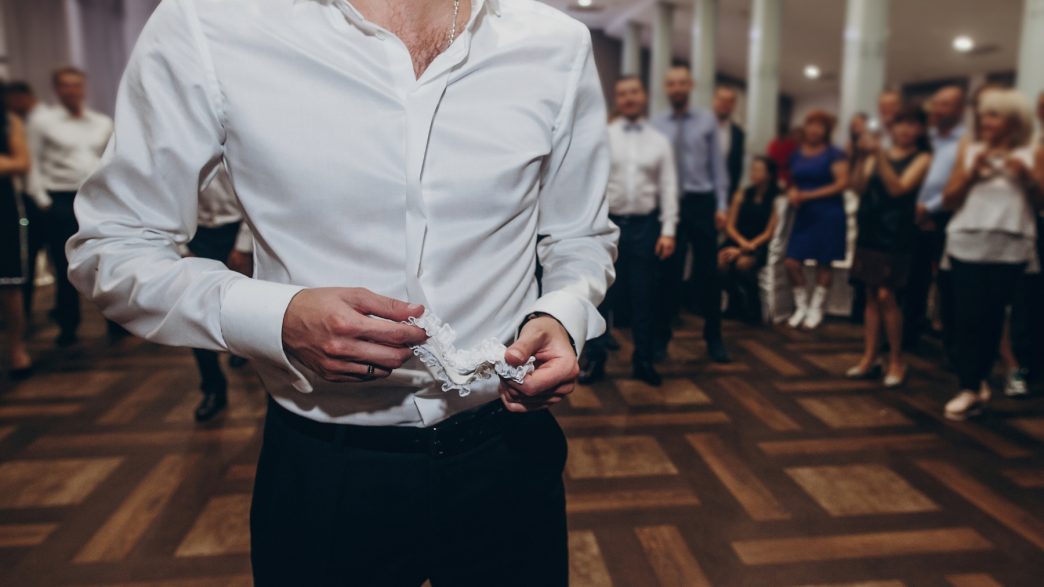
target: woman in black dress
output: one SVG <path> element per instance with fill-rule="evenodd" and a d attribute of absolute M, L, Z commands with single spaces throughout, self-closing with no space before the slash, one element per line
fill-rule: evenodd
<path fill-rule="evenodd" d="M 24 342 L 25 326 L 22 291 L 28 271 L 27 238 L 27 227 L 19 194 L 15 191 L 13 177 L 27 174 L 29 167 L 29 158 L 25 133 L 21 121 L 7 113 L 4 96 L 0 90 L 0 306 L 7 329 L 10 376 L 15 379 L 26 378 L 31 372 L 32 363 Z"/>
<path fill-rule="evenodd" d="M 768 246 L 776 227 L 775 199 L 779 192 L 776 163 L 767 157 L 759 156 L 754 159 L 750 171 L 751 185 L 735 194 L 727 216 L 726 229 L 727 239 L 719 251 L 718 266 L 724 286 L 729 294 L 730 312 L 741 315 L 744 319 L 757 323 L 761 318 L 757 279 L 757 271 L 767 263 Z"/>
<path fill-rule="evenodd" d="M 905 380 L 906 368 L 902 356 L 902 314 L 896 299 L 896 292 L 903 289 L 907 282 L 916 227 L 915 220 L 917 196 L 931 163 L 931 155 L 926 133 L 926 117 L 923 109 L 908 107 L 898 113 L 890 130 L 891 148 L 883 148 L 876 134 L 866 132 L 859 143 L 859 161 L 854 170 L 853 190 L 861 196 L 857 216 L 858 236 L 851 274 L 852 282 L 866 288 L 865 327 L 865 349 L 861 362 L 846 373 L 849 378 L 872 378 L 880 376 L 882 369 L 878 362 L 881 327 L 883 323 L 889 345 L 890 358 L 884 380 L 885 388 L 900 387 Z"/>

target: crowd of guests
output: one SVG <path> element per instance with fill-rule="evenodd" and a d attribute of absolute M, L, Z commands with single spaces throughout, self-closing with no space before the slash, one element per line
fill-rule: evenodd
<path fill-rule="evenodd" d="M 724 363 L 730 360 L 721 334 L 723 290 L 729 303 L 725 315 L 755 323 L 763 322 L 758 273 L 769 263 L 769 245 L 777 238 L 786 239 L 782 263 L 792 289 L 794 311 L 785 321 L 790 327 L 815 330 L 823 323 L 833 281 L 851 257 L 847 278 L 854 289 L 853 317 L 864 324 L 864 355 L 846 374 L 847 378 L 880 380 L 884 388 L 901 388 L 909 375 L 903 352 L 915 351 L 928 330 L 940 333 L 948 363 L 959 377 L 958 391 L 945 406 L 946 417 L 961 420 L 980 413 L 992 394 L 989 381 L 998 356 L 1006 369 L 1005 394 L 1026 395 L 1030 378 L 1044 372 L 1044 281 L 1040 274 L 1044 196 L 1044 142 L 1034 136 L 1033 110 L 1026 98 L 1010 88 L 986 85 L 968 100 L 962 87 L 945 86 L 922 104 L 905 104 L 900 92 L 883 92 L 875 115 L 860 112 L 849 121 L 846 146 L 834 145 L 835 116 L 819 110 L 808 113 L 799 127 L 779 137 L 752 158 L 743 184 L 744 132 L 733 120 L 737 90 L 718 86 L 710 110 L 689 104 L 693 81 L 688 66 L 676 65 L 663 80 L 671 109 L 647 119 L 647 94 L 639 76 L 626 76 L 615 82 L 609 136 L 612 164 L 607 192 L 611 219 L 622 228 L 616 280 L 601 310 L 612 325 L 630 325 L 634 338 L 633 375 L 651 385 L 662 384 L 654 364 L 663 360 L 679 310 L 684 306 L 702 314 L 709 359 Z M 609 332 L 588 346 L 581 363 L 581 383 L 603 379 L 608 352 L 620 346 Z M 854 238 L 850 238 L 846 197 L 858 199 Z M 1037 115 L 1044 126 L 1044 93 L 1039 97 Z"/>
<path fill-rule="evenodd" d="M 112 119 L 87 107 L 87 74 L 75 67 L 62 67 L 52 74 L 55 105 L 40 103 L 32 87 L 23 81 L 0 85 L 0 242 L 0 309 L 6 330 L 8 377 L 20 381 L 33 375 L 33 360 L 26 347 L 27 329 L 31 323 L 38 254 L 47 249 L 55 285 L 55 305 L 47 314 L 58 325 L 57 348 L 67 348 L 80 344 L 81 299 L 67 275 L 66 241 L 79 229 L 73 206 L 77 191 L 100 162 L 113 131 Z M 201 182 L 198 228 L 195 237 L 183 247 L 184 254 L 221 260 L 233 269 L 249 274 L 252 270 L 252 242 L 223 166 L 215 166 Z M 203 397 L 194 414 L 198 421 L 210 420 L 227 406 L 227 383 L 216 352 L 195 350 Z M 107 323 L 109 338 L 115 343 L 128 334 L 122 327 L 111 321 Z M 245 362 L 233 356 L 229 362 L 236 368 Z"/>
<path fill-rule="evenodd" d="M 1033 111 L 1024 96 L 998 85 L 981 88 L 970 101 L 972 125 L 965 129 L 966 95 L 960 86 L 944 87 L 923 104 L 905 104 L 897 91 L 880 95 L 876 117 L 860 112 L 849 121 L 846 146 L 833 145 L 836 118 L 823 110 L 808 113 L 800 126 L 778 138 L 751 159 L 744 184 L 746 134 L 733 119 L 739 92 L 726 86 L 716 88 L 710 110 L 689 104 L 694 83 L 687 65 L 675 65 L 663 80 L 671 109 L 647 119 L 647 92 L 639 76 L 626 76 L 615 82 L 609 139 L 612 163 L 607 192 L 610 217 L 621 228 L 616 281 L 601 309 L 611 324 L 630 327 L 633 335 L 633 376 L 653 386 L 663 383 L 654 365 L 663 361 L 681 308 L 702 314 L 708 357 L 721 364 L 731 360 L 722 335 L 722 314 L 756 324 L 764 321 L 758 274 L 769 262 L 769 244 L 782 235 L 786 240 L 782 264 L 792 289 L 794 310 L 785 323 L 811 331 L 822 325 L 837 263 L 848 258 L 849 241 L 845 194 L 857 196 L 855 248 L 848 277 L 857 292 L 855 306 L 866 332 L 863 357 L 845 373 L 854 379 L 880 379 L 885 388 L 902 387 L 909 373 L 903 352 L 916 350 L 924 333 L 936 322 L 949 363 L 957 373 L 960 387 L 945 409 L 948 418 L 963 419 L 981 412 L 992 393 L 988 382 L 998 356 L 1007 370 L 1006 394 L 1026 395 L 1029 378 L 1044 369 L 1044 280 L 1041 276 L 1044 146 L 1034 135 Z M 58 325 L 57 347 L 79 344 L 80 300 L 66 275 L 65 241 L 78 230 L 73 208 L 77 188 L 99 163 L 112 131 L 112 120 L 85 107 L 87 76 L 67 66 L 52 75 L 56 105 L 40 104 L 28 83 L 6 83 L 0 105 L 0 306 L 7 331 L 8 373 L 15 380 L 28 378 L 34 369 L 24 340 L 33 302 L 37 255 L 47 248 L 55 278 L 55 306 L 48 314 Z M 198 231 L 183 253 L 219 260 L 248 275 L 252 269 L 251 239 L 224 170 L 219 164 L 201 182 Z M 227 382 L 215 352 L 195 351 L 204 394 L 195 416 L 203 422 L 226 407 Z M 610 331 L 588 344 L 581 360 L 581 383 L 603 379 L 608 353 L 620 347 Z M 110 321 L 108 334 L 116 340 L 127 333 Z M 1036 110 L 1044 125 L 1044 93 Z"/>

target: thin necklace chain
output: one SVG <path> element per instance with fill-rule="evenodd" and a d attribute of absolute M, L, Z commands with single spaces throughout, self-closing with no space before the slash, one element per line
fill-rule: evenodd
<path fill-rule="evenodd" d="M 447 47 L 453 43 L 457 35 L 457 24 L 459 13 L 460 4 L 461 0 L 453 0 L 453 6 L 452 23 L 450 28 Z"/>

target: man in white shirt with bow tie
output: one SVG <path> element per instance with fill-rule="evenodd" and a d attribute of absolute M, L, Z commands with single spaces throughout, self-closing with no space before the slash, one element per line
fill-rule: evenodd
<path fill-rule="evenodd" d="M 632 360 L 634 377 L 654 386 L 661 385 L 661 378 L 653 366 L 656 294 L 660 261 L 672 256 L 675 249 L 675 235 L 679 208 L 677 175 L 670 140 L 644 118 L 648 100 L 643 84 L 638 76 L 625 76 L 614 85 L 614 100 L 617 117 L 609 126 L 611 164 L 607 192 L 611 220 L 620 227 L 619 254 L 616 263 L 617 279 L 610 292 L 610 300 L 603 305 L 603 311 L 628 309 L 634 344 Z M 609 333 L 589 343 L 580 379 L 581 383 L 593 383 L 604 376 Z"/>
<path fill-rule="evenodd" d="M 563 485 L 564 436 L 547 409 L 572 390 L 578 370 L 576 352 L 605 329 L 597 309 L 612 278 L 617 230 L 609 221 L 604 193 L 608 169 L 605 108 L 586 27 L 552 8 L 527 0 L 164 0 L 141 35 L 119 91 L 115 138 L 76 201 L 81 230 L 69 243 L 72 279 L 107 315 L 148 339 L 161 343 L 229 351 L 252 360 L 271 398 L 250 515 L 256 585 L 456 585 L 566 585 L 568 575 Z M 491 337 L 510 345 L 505 358 L 515 366 L 535 355 L 537 369 L 521 384 L 494 379 L 476 382 L 468 395 L 443 392 L 408 348 L 426 340 L 424 331 L 401 323 L 428 309 L 456 329 L 458 347 L 469 348 Z M 224 163 L 256 242 L 254 278 L 234 273 L 217 261 L 177 255 L 196 228 L 200 173 L 218 159 Z"/>

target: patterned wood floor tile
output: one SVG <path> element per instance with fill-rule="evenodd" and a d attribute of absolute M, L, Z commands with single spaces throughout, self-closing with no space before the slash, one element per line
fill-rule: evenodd
<path fill-rule="evenodd" d="M 907 418 L 897 411 L 872 398 L 871 397 L 827 397 L 801 398 L 796 401 L 812 414 L 832 428 L 866 428 L 900 426 L 906 426 L 911 423 Z"/>
<path fill-rule="evenodd" d="M 992 549 L 993 545 L 978 533 L 970 528 L 946 528 L 942 529 L 917 530 L 829 536 L 750 540 L 733 542 L 733 547 L 744 564 L 755 565 L 885 557 L 890 556 L 908 556 L 931 553 L 973 552 Z"/>
<path fill-rule="evenodd" d="M 575 479 L 624 477 L 677 474 L 678 470 L 663 451 L 656 439 L 650 436 L 623 436 L 619 437 L 596 437 L 576 438 L 570 444 L 570 452 L 566 470 L 569 477 Z"/>
<path fill-rule="evenodd" d="M 83 458 L 79 459 L 60 459 L 11 461 L 0 464 L 0 508 L 55 507 L 73 505 L 81 502 L 120 465 L 122 458 Z"/>
<path fill-rule="evenodd" d="M 939 510 L 937 505 L 888 468 L 878 465 L 844 465 L 838 466 L 796 467 L 786 469 L 787 473 L 833 517 L 861 515 L 912 513 Z"/>
<path fill-rule="evenodd" d="M 652 387 L 642 382 L 634 380 L 620 380 L 615 382 L 616 389 L 630 406 L 664 406 L 687 405 L 703 405 L 711 403 L 710 399 L 697 384 L 686 378 L 680 378 L 676 380 L 668 380 L 660 387 Z"/>
<path fill-rule="evenodd" d="M 222 495 L 211 499 L 195 522 L 191 530 L 178 547 L 175 554 L 179 557 L 208 556 L 230 554 L 249 553 L 249 523 L 250 495 Z"/>
<path fill-rule="evenodd" d="M 685 540 L 675 526 L 663 525 L 657 526 L 636 528 L 635 531 L 649 561 L 661 585 L 665 587 L 709 587 L 710 584 L 701 567 L 689 549 Z"/>
<path fill-rule="evenodd" d="M 569 584 L 574 587 L 611 587 L 612 582 L 596 538 L 592 531 L 587 530 L 569 532 L 570 564 L 570 577 Z"/>

